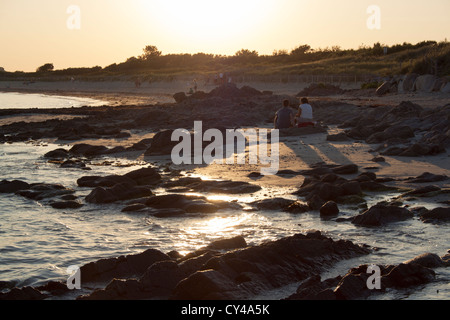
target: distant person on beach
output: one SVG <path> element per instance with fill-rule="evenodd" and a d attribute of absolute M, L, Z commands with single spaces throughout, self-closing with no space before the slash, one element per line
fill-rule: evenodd
<path fill-rule="evenodd" d="M 313 110 L 307 98 L 301 98 L 301 103 L 299 107 L 297 115 L 295 117 L 295 121 L 298 127 L 304 127 L 310 125 L 310 126 L 314 126 Z"/>
<path fill-rule="evenodd" d="M 283 103 L 283 107 L 279 110 L 276 113 L 274 121 L 275 129 L 284 129 L 292 127 L 294 122 L 294 116 L 295 118 L 294 111 L 288 106 L 290 105 L 289 100 L 284 100 Z"/>

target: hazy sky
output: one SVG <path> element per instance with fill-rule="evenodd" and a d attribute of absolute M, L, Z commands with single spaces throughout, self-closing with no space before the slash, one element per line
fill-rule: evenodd
<path fill-rule="evenodd" d="M 358 48 L 361 44 L 370 45 L 379 41 L 388 45 L 406 42 L 415 43 L 425 40 L 443 41 L 450 36 L 450 0 L 231 0 L 22 0 L 0 0 L 0 66 L 9 71 L 32 71 L 46 63 L 54 63 L 55 68 L 104 66 L 125 61 L 129 57 L 140 55 L 145 45 L 156 45 L 164 54 L 175 53 L 194 53 L 201 52 L 231 55 L 243 48 L 257 51 L 261 54 L 271 54 L 275 50 L 285 49 L 290 50 L 301 44 L 308 44 L 315 48 L 338 45 L 344 48 Z M 373 4 L 380 9 L 380 15 L 375 11 L 367 11 Z"/>

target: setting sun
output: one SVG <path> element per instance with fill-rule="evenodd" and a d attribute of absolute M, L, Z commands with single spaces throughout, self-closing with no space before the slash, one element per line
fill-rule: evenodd
<path fill-rule="evenodd" d="M 227 46 L 227 43 L 248 37 L 250 33 L 254 33 L 257 29 L 261 27 L 266 17 L 269 13 L 274 3 L 270 1 L 248 0 L 249 1 L 231 0 L 224 2 L 204 0 L 184 1 L 173 1 L 159 1 L 150 3 L 146 2 L 146 8 L 151 12 L 157 12 L 156 18 L 161 28 L 161 32 L 167 35 L 167 37 L 174 38 L 181 42 L 188 42 L 196 47 L 211 51 L 211 47 L 221 48 Z"/>

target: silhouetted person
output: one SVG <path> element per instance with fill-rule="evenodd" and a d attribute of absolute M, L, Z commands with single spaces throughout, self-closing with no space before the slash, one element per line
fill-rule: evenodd
<path fill-rule="evenodd" d="M 294 122 L 294 112 L 289 106 L 289 100 L 284 100 L 283 103 L 283 107 L 279 110 L 277 112 L 275 116 L 274 123 L 275 129 L 284 129 L 292 127 Z"/>

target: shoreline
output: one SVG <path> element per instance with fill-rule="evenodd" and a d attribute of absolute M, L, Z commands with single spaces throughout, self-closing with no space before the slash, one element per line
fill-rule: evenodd
<path fill-rule="evenodd" d="M 278 198 L 291 199 L 293 192 L 302 188 L 306 182 L 325 184 L 326 175 L 335 172 L 325 166 L 356 166 L 357 170 L 344 173 L 342 177 L 350 183 L 363 183 L 375 175 L 380 182 L 373 181 L 375 187 L 397 187 L 399 195 L 416 188 L 431 185 L 440 189 L 438 193 L 410 200 L 400 199 L 406 211 L 412 206 L 427 203 L 432 208 L 436 206 L 445 207 L 450 186 L 449 178 L 416 184 L 406 179 L 418 177 L 427 172 L 433 175 L 450 175 L 448 150 L 435 154 L 411 156 L 383 155 L 384 161 L 378 162 L 372 161 L 386 150 L 382 144 L 400 146 L 404 152 L 409 146 L 422 143 L 423 139 L 432 134 L 437 136 L 447 129 L 437 128 L 448 124 L 440 122 L 448 112 L 444 107 L 448 102 L 446 94 L 409 94 L 378 97 L 364 92 L 335 96 L 311 97 L 318 118 L 327 124 L 322 132 L 317 133 L 300 130 L 280 137 L 280 158 L 278 174 L 273 176 L 257 176 L 251 175 L 260 171 L 261 165 L 173 165 L 169 154 L 148 153 L 153 146 L 166 147 L 170 144 L 168 140 L 157 140 L 156 133 L 161 130 L 168 130 L 180 127 L 191 128 L 194 120 L 202 120 L 211 127 L 223 126 L 228 127 L 235 123 L 237 127 L 267 128 L 271 126 L 269 117 L 273 115 L 285 95 L 273 89 L 273 95 L 258 94 L 237 100 L 223 96 L 231 88 L 218 88 L 217 96 L 192 101 L 188 99 L 180 103 L 150 106 L 145 104 L 127 105 L 87 108 L 83 114 L 82 110 L 65 110 L 67 118 L 50 123 L 39 121 L 27 128 L 11 123 L 3 127 L 0 136 L 6 143 L 24 141 L 39 141 L 56 143 L 61 148 L 85 145 L 81 150 L 94 146 L 103 152 L 94 155 L 107 160 L 111 158 L 132 160 L 154 165 L 160 172 L 168 173 L 172 184 L 167 191 L 178 193 L 186 188 L 186 182 L 197 177 L 208 178 L 199 185 L 229 180 L 261 187 L 264 193 L 248 195 L 254 200 L 262 198 L 281 210 Z M 377 199 L 393 203 L 397 192 L 382 190 L 372 200 L 370 191 L 364 190 L 367 206 L 372 207 Z M 63 157 L 82 164 L 92 155 L 80 153 L 72 156 L 68 149 Z M 404 140 L 392 141 L 405 125 L 410 128 Z M 319 217 L 319 209 L 311 199 L 304 199 L 304 203 Z M 416 112 L 429 116 L 417 119 L 424 122 L 425 132 L 411 115 Z M 225 193 L 224 199 L 229 205 L 235 203 L 237 196 Z M 370 135 L 359 136 L 352 131 L 371 128 Z M 399 126 L 394 133 L 384 134 L 384 128 Z M 10 133 L 18 134 L 20 139 L 8 142 Z M 328 140 L 330 136 L 345 135 L 343 140 Z M 341 219 L 347 219 L 349 213 L 345 204 Z M 129 92 L 130 99 L 136 101 L 143 97 Z M 81 92 L 80 95 L 102 94 L 109 95 L 113 93 Z M 75 115 L 83 115 L 84 119 L 70 118 L 70 111 Z M 320 174 L 310 174 L 304 172 L 319 168 Z M 341 123 L 355 119 L 353 123 L 341 128 Z M 405 99 L 422 105 L 418 107 L 411 103 L 402 104 Z M 202 203 L 204 209 L 211 208 L 211 203 Z M 422 224 L 418 219 L 414 219 L 415 226 Z M 25 113 L 15 117 L 24 120 Z M 234 89 L 233 93 L 240 94 L 240 89 Z M 317 234 L 311 234 L 312 239 L 316 239 Z M 205 257 L 205 264 L 212 257 Z M 117 147 L 117 153 L 109 153 Z M 56 117 L 55 109 L 50 116 Z M 398 114 L 397 109 L 405 110 Z M 168 276 L 163 271 L 161 276 Z M 138 145 L 140 149 L 132 149 Z M 184 192 L 178 195 L 184 197 Z"/>

